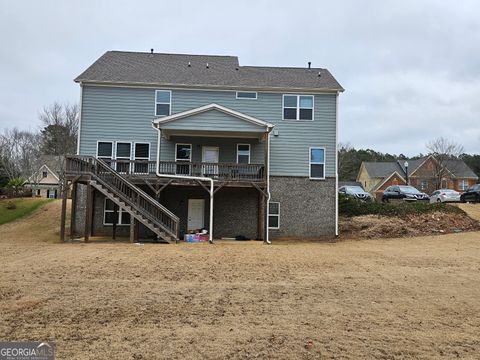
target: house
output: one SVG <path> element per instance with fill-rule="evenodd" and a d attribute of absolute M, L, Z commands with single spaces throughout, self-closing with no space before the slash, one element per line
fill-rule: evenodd
<path fill-rule="evenodd" d="M 420 190 L 429 194 L 440 188 L 447 188 L 462 192 L 477 182 L 478 176 L 461 160 L 456 160 L 452 159 L 445 162 L 445 170 L 441 179 L 435 175 L 438 170 L 438 162 L 433 155 L 407 161 L 408 167 L 405 167 L 405 160 L 389 162 L 362 162 L 357 178 L 357 181 L 361 183 L 366 191 L 369 192 L 378 199 L 381 199 L 383 192 L 388 186 L 395 185 L 405 185 L 408 177 L 408 184 Z"/>
<path fill-rule="evenodd" d="M 78 145 L 78 155 L 67 159 L 66 176 L 73 189 L 72 228 L 87 239 L 92 235 L 129 235 L 131 239 L 157 237 L 167 241 L 176 241 L 188 233 L 207 230 L 211 239 L 242 237 L 254 239 L 333 237 L 337 231 L 336 189 L 337 185 L 337 120 L 338 94 L 344 90 L 327 69 L 319 68 L 240 66 L 238 57 L 155 53 L 108 51 L 75 79 L 81 90 L 81 114 Z"/>
<path fill-rule="evenodd" d="M 32 196 L 57 199 L 56 198 L 60 197 L 60 174 L 61 170 L 60 165 L 62 163 L 58 156 L 53 156 L 45 155 L 40 158 L 39 164 L 41 164 L 36 172 L 30 176 L 25 186 L 32 189 Z"/>

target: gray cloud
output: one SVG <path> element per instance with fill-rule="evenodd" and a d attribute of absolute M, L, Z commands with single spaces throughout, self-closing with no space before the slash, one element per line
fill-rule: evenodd
<path fill-rule="evenodd" d="M 238 55 L 242 64 L 261 65 L 305 66 L 308 61 L 329 68 L 347 90 L 340 98 L 340 139 L 357 147 L 368 147 L 388 152 L 412 155 L 425 151 L 424 142 L 438 136 L 444 136 L 462 143 L 468 152 L 480 152 L 480 61 L 480 23 L 477 19 L 480 7 L 476 1 L 465 0 L 454 4 L 446 1 L 426 0 L 395 1 L 391 0 L 326 2 L 314 1 L 257 1 L 253 2 L 199 1 L 177 1 L 173 3 L 154 1 L 89 1 L 80 2 L 36 1 L 17 1 L 4 4 L 0 16 L 0 127 L 18 126 L 24 128 L 39 127 L 37 115 L 43 106 L 55 101 L 78 102 L 79 88 L 71 80 L 108 49 L 146 51 L 152 47 L 159 52 L 176 52 Z"/>

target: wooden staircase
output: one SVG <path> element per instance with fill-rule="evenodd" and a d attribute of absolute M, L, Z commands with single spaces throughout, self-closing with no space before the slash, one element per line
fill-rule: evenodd
<path fill-rule="evenodd" d="M 66 166 L 66 173 L 69 177 L 74 176 L 87 176 L 89 184 L 117 205 L 126 211 L 134 218 L 156 234 L 158 238 L 169 243 L 178 241 L 179 223 L 179 218 L 153 198 L 113 169 L 105 161 L 89 156 L 74 156 L 67 157 Z"/>

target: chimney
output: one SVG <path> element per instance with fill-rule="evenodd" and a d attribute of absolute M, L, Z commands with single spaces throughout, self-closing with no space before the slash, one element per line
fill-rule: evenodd
<path fill-rule="evenodd" d="M 309 60 L 308 65 L 308 69 L 311 69 L 311 63 Z"/>
<path fill-rule="evenodd" d="M 153 55 L 154 51 L 154 50 L 152 47 L 150 50 L 150 55 Z"/>

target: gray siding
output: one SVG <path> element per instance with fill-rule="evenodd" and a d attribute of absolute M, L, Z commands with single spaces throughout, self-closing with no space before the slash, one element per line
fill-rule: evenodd
<path fill-rule="evenodd" d="M 326 177 L 335 177 L 336 94 L 315 95 L 314 108 L 314 121 L 282 121 L 282 93 L 258 93 L 258 100 L 236 100 L 235 91 L 217 91 L 177 90 L 173 89 L 172 94 L 172 113 L 180 112 L 212 103 L 216 103 L 273 124 L 280 135 L 271 138 L 271 174 L 279 176 L 309 176 L 309 146 L 326 147 Z M 84 86 L 83 91 L 80 154 L 96 155 L 96 140 L 121 140 L 151 142 L 151 159 L 156 158 L 157 133 L 151 126 L 155 109 L 155 88 L 133 88 Z M 161 149 L 168 149 L 167 142 L 175 142 L 173 138 L 169 140 L 162 139 Z M 237 141 L 235 140 L 225 139 L 225 141 Z"/>
<path fill-rule="evenodd" d="M 264 144 L 255 139 L 227 138 L 182 137 L 173 137 L 168 141 L 162 141 L 160 149 L 160 159 L 163 161 L 175 161 L 175 143 L 184 143 L 192 145 L 192 161 L 198 162 L 202 161 L 202 146 L 215 146 L 219 147 L 219 162 L 236 162 L 237 143 L 250 144 L 250 163 L 255 164 L 264 164 Z"/>

